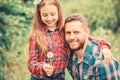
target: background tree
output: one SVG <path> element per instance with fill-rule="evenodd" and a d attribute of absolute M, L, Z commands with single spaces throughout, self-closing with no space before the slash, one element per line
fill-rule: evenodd
<path fill-rule="evenodd" d="M 112 1 L 113 5 L 113 9 L 115 10 L 115 15 L 117 19 L 117 24 L 114 30 L 116 32 L 117 30 L 120 34 L 120 0 L 114 0 L 116 1 Z"/>
<path fill-rule="evenodd" d="M 27 43 L 30 26 L 33 15 L 33 6 L 29 6 L 29 5 L 33 5 L 32 2 L 33 1 L 28 1 L 26 0 L 25 3 L 21 0 L 2 0 L 0 4 L 0 80 L 5 80 L 9 79 L 14 80 L 18 80 L 21 78 L 15 75 L 19 75 L 24 76 L 27 75 L 24 73 L 23 75 L 22 72 L 20 70 L 22 69 L 22 65 L 20 65 L 25 63 L 27 65 L 24 60 L 23 57 L 26 57 L 22 54 L 24 54 L 24 49 L 26 45 L 25 43 Z"/>

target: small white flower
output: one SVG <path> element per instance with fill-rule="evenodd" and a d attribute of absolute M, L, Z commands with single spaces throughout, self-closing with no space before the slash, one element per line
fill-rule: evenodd
<path fill-rule="evenodd" d="M 47 53 L 47 57 L 50 61 L 50 65 L 52 65 L 54 54 L 55 53 L 49 52 Z"/>
<path fill-rule="evenodd" d="M 43 0 L 34 0 L 33 4 L 37 5 Z"/>
<path fill-rule="evenodd" d="M 51 59 L 53 58 L 54 54 L 52 52 L 48 52 L 47 55 L 48 58 Z"/>

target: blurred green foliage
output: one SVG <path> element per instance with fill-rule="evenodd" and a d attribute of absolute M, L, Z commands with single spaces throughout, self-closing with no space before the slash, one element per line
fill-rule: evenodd
<path fill-rule="evenodd" d="M 18 0 L 2 0 L 0 4 L 0 80 L 23 80 L 25 75 L 28 75 L 27 66 L 27 58 L 25 58 L 24 53 L 24 49 L 28 40 L 28 34 L 30 30 L 30 26 L 33 15 L 33 9 L 34 7 L 30 5 L 33 5 L 32 1 L 25 2 Z"/>
<path fill-rule="evenodd" d="M 115 32 L 119 29 L 117 28 L 120 27 L 120 18 L 119 20 L 120 16 L 120 6 L 118 5 L 120 2 L 119 0 L 96 0 L 98 1 L 94 0 L 85 0 L 87 1 L 81 0 L 75 0 L 71 2 L 70 0 L 66 0 L 68 1 L 64 1 L 62 2 L 63 6 L 63 13 L 65 14 L 65 18 L 68 14 L 75 13 L 79 13 L 83 14 L 87 17 L 89 25 L 89 26 L 91 29 L 93 31 L 99 27 L 103 27 L 105 29 L 110 29 Z"/>
<path fill-rule="evenodd" d="M 30 76 L 30 73 L 27 68 L 27 58 L 28 52 L 26 51 L 25 50 L 27 46 L 29 34 L 31 26 L 32 18 L 33 18 L 35 5 L 33 5 L 33 1 L 31 0 L 0 0 L 0 80 L 29 80 Z M 120 52 L 119 54 L 120 47 L 119 43 L 120 39 L 118 36 L 120 36 L 120 0 L 73 0 L 75 1 L 67 0 L 61 0 L 62 7 L 63 11 L 64 18 L 68 15 L 72 13 L 81 13 L 85 15 L 87 17 L 89 26 L 91 29 L 91 34 L 102 38 L 107 40 L 110 42 L 111 42 L 112 49 L 111 49 L 116 58 L 120 61 Z M 71 79 L 68 74 L 67 70 L 66 73 L 67 71 L 66 77 L 69 77 L 69 79 Z"/>

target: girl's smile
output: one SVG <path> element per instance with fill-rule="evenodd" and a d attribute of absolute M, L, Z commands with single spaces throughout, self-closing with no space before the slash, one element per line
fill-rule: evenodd
<path fill-rule="evenodd" d="M 57 21 L 58 21 L 58 11 L 56 6 L 52 5 L 47 5 L 43 6 L 40 10 L 42 10 L 39 12 L 41 12 L 40 16 L 41 14 L 41 18 L 42 22 L 48 27 L 48 29 L 52 30 L 50 29 L 55 29 Z"/>

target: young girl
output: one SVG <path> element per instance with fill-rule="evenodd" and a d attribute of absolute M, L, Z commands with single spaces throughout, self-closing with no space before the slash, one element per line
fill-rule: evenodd
<path fill-rule="evenodd" d="M 36 10 L 33 21 L 33 25 L 31 31 L 29 42 L 29 53 L 28 68 L 31 73 L 32 73 L 31 78 L 31 80 L 64 80 L 65 73 L 64 72 L 64 71 L 67 66 L 68 60 L 68 56 L 66 52 L 66 47 L 65 45 L 60 38 L 59 33 L 60 28 L 63 26 L 63 20 L 61 8 L 59 0 L 38 0 L 38 3 L 35 4 L 37 5 Z M 91 40 L 95 42 L 103 48 L 102 46 L 108 46 L 109 48 L 109 44 L 102 40 L 96 40 L 91 38 Z M 105 49 L 104 54 L 109 54 L 105 52 L 107 51 L 108 53 L 109 49 Z"/>

